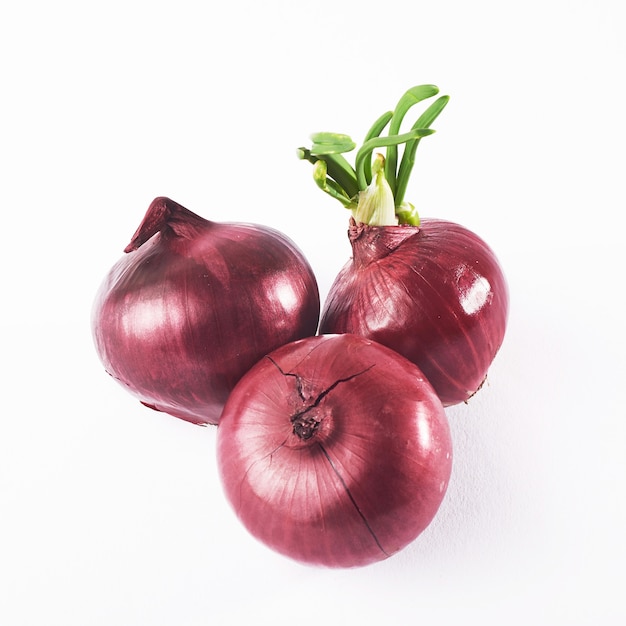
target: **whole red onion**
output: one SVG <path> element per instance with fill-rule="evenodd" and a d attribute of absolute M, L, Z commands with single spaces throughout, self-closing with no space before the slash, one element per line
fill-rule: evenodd
<path fill-rule="evenodd" d="M 460 225 L 441 220 L 423 219 L 420 226 L 369 226 L 352 222 L 348 232 L 354 255 L 340 272 L 330 290 L 322 315 L 320 333 L 355 333 L 379 342 L 397 351 L 419 366 L 431 383 L 445 406 L 465 401 L 479 389 L 504 338 L 508 312 L 508 291 L 504 275 L 493 252 L 478 236 Z"/>
<path fill-rule="evenodd" d="M 273 549 L 298 561 L 331 567 L 349 567 L 366 565 L 389 557 L 414 540 L 432 521 L 444 497 L 451 473 L 452 449 L 447 419 L 435 391 L 416 366 L 392 350 L 361 337 L 347 334 L 309 337 L 281 347 L 264 358 L 241 379 L 229 397 L 218 427 L 217 446 L 218 467 L 227 498 L 249 533 Z"/>
<path fill-rule="evenodd" d="M 278 231 L 263 226 L 239 223 L 218 223 L 205 220 L 168 198 L 159 197 L 152 202 L 141 224 L 125 250 L 126 254 L 111 270 L 102 283 L 94 303 L 92 325 L 96 349 L 107 371 L 147 406 L 197 424 L 217 423 L 228 395 L 242 375 L 265 354 L 286 343 L 315 333 L 319 319 L 320 304 L 317 283 L 309 264 L 292 241 Z"/>
<path fill-rule="evenodd" d="M 328 294 L 320 325 L 320 333 L 356 333 L 392 348 L 419 366 L 430 381 L 446 406 L 465 401 L 479 389 L 504 338 L 509 306 L 508 290 L 502 270 L 492 250 L 476 235 L 460 225 L 440 220 L 428 219 L 421 221 L 415 207 L 404 200 L 419 141 L 433 132 L 429 127 L 449 102 L 449 96 L 441 96 L 428 107 L 406 133 L 399 133 L 405 115 L 412 106 L 437 94 L 439 89 L 433 85 L 420 85 L 410 89 L 401 97 L 393 111 L 386 112 L 373 123 L 356 155 L 354 169 L 342 155 L 357 146 L 348 136 L 332 133 L 315 133 L 311 149 L 300 148 L 298 155 L 314 164 L 314 180 L 321 189 L 352 211 L 349 234 L 354 256 L 337 277 Z M 387 155 L 377 154 L 372 164 L 373 150 L 385 147 Z M 380 136 L 388 124 L 388 136 Z M 398 146 L 403 146 L 401 159 Z"/>

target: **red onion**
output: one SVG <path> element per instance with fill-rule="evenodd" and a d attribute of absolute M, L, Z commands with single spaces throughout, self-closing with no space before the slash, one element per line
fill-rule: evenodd
<path fill-rule="evenodd" d="M 217 444 L 218 466 L 225 493 L 240 520 L 252 535 L 278 552 L 302 562 L 332 567 L 363 566 L 389 557 L 413 541 L 432 521 L 444 497 L 451 473 L 452 449 L 447 419 L 434 390 L 416 366 L 392 350 L 361 337 L 347 334 L 310 337 L 281 347 L 261 360 L 242 378 L 228 398 L 218 429 Z"/>
<path fill-rule="evenodd" d="M 147 406 L 197 424 L 216 424 L 228 395 L 242 375 L 265 354 L 286 343 L 314 334 L 317 328 L 320 305 L 317 284 L 309 264 L 292 241 L 278 231 L 259 225 L 207 221 L 168 198 L 154 199 L 126 250 L 126 255 L 111 269 L 100 288 L 94 304 L 92 323 L 96 349 L 107 371 Z"/>
<path fill-rule="evenodd" d="M 418 365 L 429 380 L 445 406 L 465 401 L 479 389 L 503 340 L 507 321 L 508 295 L 506 282 L 497 260 L 490 248 L 476 235 L 459 225 L 440 220 L 423 219 L 420 226 L 369 226 L 352 222 L 349 233 L 354 256 L 339 274 L 331 288 L 323 310 L 320 333 L 356 333 L 381 343 L 397 351 Z"/>
<path fill-rule="evenodd" d="M 427 219 L 421 221 L 414 206 L 404 199 L 419 140 L 433 132 L 429 127 L 450 100 L 444 95 L 433 102 L 406 133 L 399 133 L 404 116 L 413 105 L 439 93 L 434 85 L 422 85 L 408 89 L 393 110 L 384 114 L 373 124 L 356 156 L 354 169 L 342 155 L 356 146 L 345 134 L 315 133 L 312 149 L 300 148 L 299 156 L 314 163 L 314 179 L 320 188 L 339 201 L 352 212 L 349 235 L 354 257 L 342 270 L 331 287 L 322 315 L 320 333 L 356 333 L 391 347 L 419 366 L 430 381 L 446 406 L 465 401 L 481 387 L 504 337 L 508 314 L 509 296 L 504 274 L 493 252 L 482 239 L 462 226 L 441 220 Z M 373 149 L 386 147 L 386 158 L 379 153 L 372 164 Z M 379 137 L 388 124 L 389 136 Z M 399 145 L 404 146 L 399 160 Z"/>

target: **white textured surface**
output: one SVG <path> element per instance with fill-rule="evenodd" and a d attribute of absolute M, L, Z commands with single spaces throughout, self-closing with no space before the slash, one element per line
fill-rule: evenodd
<path fill-rule="evenodd" d="M 533 0 L 517 5 L 484 0 L 439 2 L 230 2 L 205 11 L 203 3 L 80 3 L 18 3 L 0 10 L 3 97 L 0 117 L 3 238 L 2 416 L 0 423 L 0 623 L 10 626 L 135 626 L 225 624 L 412 623 L 429 624 L 617 625 L 626 622 L 623 594 L 623 563 L 626 558 L 626 415 L 624 410 L 623 237 L 616 222 L 624 209 L 625 45 L 621 2 Z M 200 429 L 141 407 L 104 374 L 92 348 L 89 326 L 90 303 L 101 278 L 120 255 L 154 195 L 167 195 L 209 219 L 258 221 L 282 229 L 302 247 L 318 275 L 323 295 L 349 254 L 344 209 L 315 189 L 308 164 L 295 160 L 294 151 L 315 130 L 346 132 L 356 138 L 412 84 L 435 82 L 453 99 L 436 124 L 437 134 L 422 141 L 408 198 L 426 215 L 459 221 L 484 237 L 499 255 L 510 282 L 512 307 L 508 335 L 485 386 L 469 405 L 448 410 L 457 454 L 449 493 L 434 523 L 412 546 L 386 562 L 356 571 L 329 571 L 302 567 L 268 551 L 248 536 L 228 509 L 215 474 L 214 429 Z"/>

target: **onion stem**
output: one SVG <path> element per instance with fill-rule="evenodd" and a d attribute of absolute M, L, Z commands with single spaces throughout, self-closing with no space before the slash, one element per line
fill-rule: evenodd
<path fill-rule="evenodd" d="M 359 195 L 358 205 L 353 211 L 353 217 L 357 223 L 364 223 L 375 226 L 397 225 L 398 221 L 396 216 L 394 199 L 393 194 L 384 174 L 385 159 L 382 154 L 377 154 L 376 159 L 372 167 L 373 177 L 371 183 Z"/>

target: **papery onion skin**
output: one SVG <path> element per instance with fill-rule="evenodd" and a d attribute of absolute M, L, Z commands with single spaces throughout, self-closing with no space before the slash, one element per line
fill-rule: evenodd
<path fill-rule="evenodd" d="M 317 283 L 310 266 L 296 245 L 282 233 L 264 226 L 240 223 L 219 223 L 206 220 L 168 198 L 158 197 L 151 204 L 140 226 L 125 250 L 127 254 L 116 263 L 104 280 L 95 299 L 92 315 L 92 328 L 96 349 L 107 371 L 145 405 L 196 424 L 216 424 L 228 395 L 241 376 L 265 354 L 286 343 L 315 333 L 319 320 L 320 303 Z"/>
<path fill-rule="evenodd" d="M 467 401 L 482 385 L 504 338 L 508 316 L 509 298 L 506 280 L 496 255 L 483 240 L 465 227 L 448 221 L 425 218 L 419 226 L 369 226 L 351 221 L 349 234 L 354 256 L 339 273 L 329 291 L 322 314 L 320 333 L 354 333 L 381 343 L 395 350 L 416 364 L 430 381 L 445 407 Z"/>
<path fill-rule="evenodd" d="M 388 348 L 357 336 L 348 334 L 310 337 L 279 348 L 258 363 L 241 379 L 229 398 L 218 427 L 217 446 L 218 468 L 227 498 L 241 521 L 251 534 L 271 548 L 295 560 L 312 565 L 338 568 L 361 567 L 387 558 L 408 545 L 429 525 L 443 500 L 451 474 L 452 448 L 449 428 L 443 407 L 431 386 L 415 365 Z"/>

